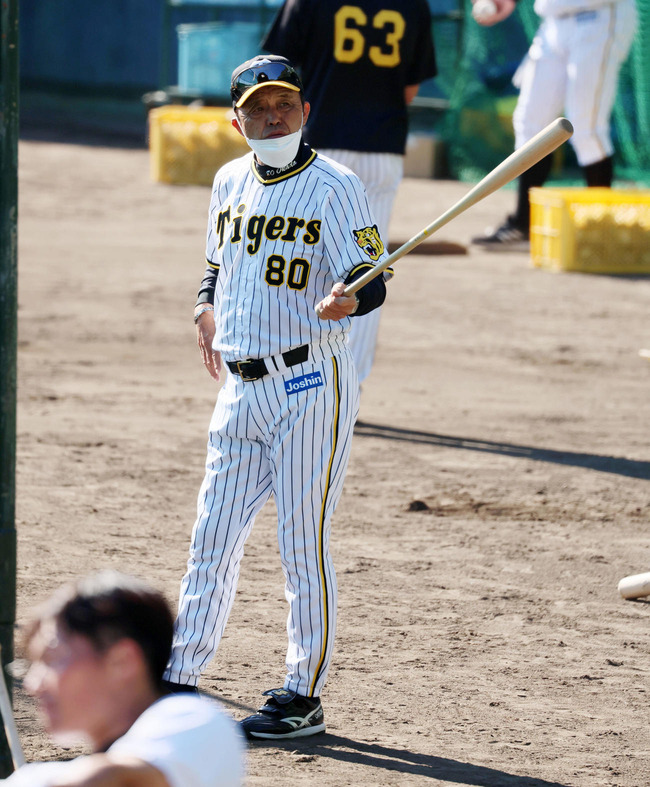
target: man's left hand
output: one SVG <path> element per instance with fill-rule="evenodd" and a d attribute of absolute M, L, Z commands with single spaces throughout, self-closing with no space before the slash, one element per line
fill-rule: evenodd
<path fill-rule="evenodd" d="M 316 313 L 319 318 L 323 320 L 331 320 L 338 321 L 354 313 L 358 306 L 358 300 L 354 294 L 344 297 L 345 283 L 339 282 L 332 287 L 331 293 L 316 306 Z"/>

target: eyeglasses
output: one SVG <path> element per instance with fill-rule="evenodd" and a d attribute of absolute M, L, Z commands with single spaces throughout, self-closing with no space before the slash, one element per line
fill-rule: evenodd
<path fill-rule="evenodd" d="M 272 61 L 260 63 L 245 70 L 236 76 L 231 85 L 231 97 L 237 102 L 250 88 L 258 86 L 268 82 L 286 82 L 299 90 L 303 90 L 301 81 L 295 69 L 287 64 Z"/>

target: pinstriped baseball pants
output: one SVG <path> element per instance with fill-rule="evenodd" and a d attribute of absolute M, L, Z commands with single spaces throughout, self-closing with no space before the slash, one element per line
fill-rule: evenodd
<path fill-rule="evenodd" d="M 324 149 L 318 151 L 349 168 L 362 180 L 366 189 L 371 210 L 375 218 L 383 242 L 387 247 L 390 218 L 395 197 L 403 175 L 403 156 L 389 153 L 371 153 L 346 150 Z M 368 314 L 353 318 L 349 336 L 350 348 L 356 363 L 359 382 L 363 382 L 370 372 L 374 359 L 381 309 L 376 309 Z"/>
<path fill-rule="evenodd" d="M 205 476 L 199 494 L 186 574 L 182 581 L 172 654 L 165 677 L 170 681 L 193 685 L 215 654 L 233 604 L 244 546 L 258 512 L 273 493 L 278 510 L 278 541 L 289 610 L 287 623 L 288 643 L 284 687 L 305 696 L 318 696 L 325 682 L 330 663 L 336 626 L 337 584 L 329 549 L 331 519 L 341 494 L 359 402 L 358 383 L 351 354 L 347 348 L 338 355 L 321 362 L 307 362 L 280 374 L 247 383 L 229 374 L 217 400 L 210 427 Z M 286 391 L 285 382 L 302 375 L 317 376 L 320 372 L 324 384 L 292 393 Z"/>
<path fill-rule="evenodd" d="M 571 141 L 580 166 L 587 166 L 612 155 L 614 149 L 611 136 L 610 119 L 615 100 L 619 71 L 629 52 L 637 25 L 637 13 L 634 0 L 619 0 L 588 10 L 580 11 L 561 17 L 549 17 L 543 20 L 526 57 L 516 72 L 513 82 L 520 88 L 520 94 L 513 117 L 516 149 L 520 147 L 564 111 L 575 129 Z"/>

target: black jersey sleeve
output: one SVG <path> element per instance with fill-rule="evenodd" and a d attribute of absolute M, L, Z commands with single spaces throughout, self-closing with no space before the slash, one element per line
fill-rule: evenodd
<path fill-rule="evenodd" d="M 310 39 L 310 26 L 318 10 L 313 0 L 285 0 L 262 43 L 262 47 L 269 53 L 281 55 L 292 61 L 294 65 L 299 67 L 304 64 L 305 56 L 305 49 Z"/>
<path fill-rule="evenodd" d="M 416 35 L 416 42 L 407 50 L 410 54 L 411 58 L 406 70 L 406 85 L 415 85 L 436 76 L 438 72 L 433 39 L 431 11 L 426 0 L 421 0 L 413 5 L 413 11 L 420 14 L 419 22 L 415 25 Z"/>

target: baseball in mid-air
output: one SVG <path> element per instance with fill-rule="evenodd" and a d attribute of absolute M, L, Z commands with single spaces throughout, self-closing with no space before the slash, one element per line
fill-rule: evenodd
<path fill-rule="evenodd" d="M 491 16 L 496 13 L 497 7 L 493 0 L 476 0 L 472 8 L 472 16 L 477 21 L 481 21 Z"/>

